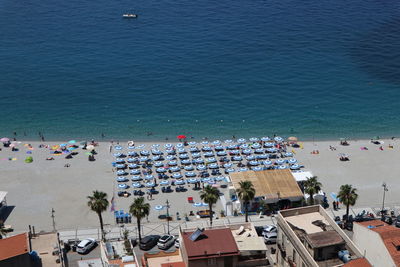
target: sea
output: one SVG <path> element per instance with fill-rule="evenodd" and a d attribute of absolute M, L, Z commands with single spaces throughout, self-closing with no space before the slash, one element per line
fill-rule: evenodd
<path fill-rule="evenodd" d="M 375 136 L 400 136 L 400 2 L 396 0 L 204 0 L 193 1 L 181 0 L 68 0 L 0 0 L 0 135 L 30 140 L 39 139 L 39 133 L 49 140 L 60 140 L 86 138 L 153 140 L 175 139 L 176 135 L 183 134 L 191 138 L 223 138 L 278 135 L 295 136 L 305 140 L 326 140 L 340 138 L 371 138 Z M 138 19 L 123 19 L 125 13 L 137 13 Z"/>

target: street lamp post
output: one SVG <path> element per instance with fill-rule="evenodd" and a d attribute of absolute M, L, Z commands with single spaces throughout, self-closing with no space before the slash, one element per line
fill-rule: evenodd
<path fill-rule="evenodd" d="M 167 218 L 167 231 L 168 235 L 170 235 L 169 224 L 169 206 L 170 208 L 169 203 L 169 202 L 170 201 L 166 200 L 167 217 L 166 220 Z"/>
<path fill-rule="evenodd" d="M 385 194 L 388 190 L 387 185 L 385 182 L 382 184 L 383 190 L 383 200 L 382 204 L 381 217 L 385 216 L 384 215 L 384 206 L 385 198 Z"/>

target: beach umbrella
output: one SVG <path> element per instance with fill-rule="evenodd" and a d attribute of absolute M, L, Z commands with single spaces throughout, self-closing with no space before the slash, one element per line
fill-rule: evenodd
<path fill-rule="evenodd" d="M 197 143 L 194 141 L 192 141 L 188 143 L 190 146 L 195 146 Z"/>
<path fill-rule="evenodd" d="M 169 155 L 175 155 L 176 153 L 176 151 L 172 149 L 167 149 L 165 152 Z"/>
<path fill-rule="evenodd" d="M 220 145 L 221 143 L 221 141 L 220 140 L 217 140 L 213 141 L 213 144 L 216 145 Z"/>
<path fill-rule="evenodd" d="M 11 140 L 9 138 L 5 137 L 4 137 L 0 139 L 1 142 L 8 142 Z"/>
<path fill-rule="evenodd" d="M 239 147 L 242 149 L 245 149 L 249 148 L 249 145 L 244 143 L 245 144 L 241 144 Z"/>
<path fill-rule="evenodd" d="M 265 144 L 264 142 L 264 147 L 269 147 L 267 148 L 274 147 L 275 144 L 271 142 L 266 142 Z"/>
<path fill-rule="evenodd" d="M 196 160 L 195 158 L 195 163 L 198 164 L 203 164 L 204 162 L 205 161 L 201 158 L 197 158 Z"/>
<path fill-rule="evenodd" d="M 141 144 L 137 146 L 137 149 L 142 149 L 146 146 L 143 144 Z"/>
<path fill-rule="evenodd" d="M 214 156 L 213 152 L 205 152 L 204 155 L 206 157 L 213 157 Z"/>
<path fill-rule="evenodd" d="M 179 154 L 183 154 L 187 152 L 186 151 L 185 148 L 178 148 L 177 150 Z"/>
<path fill-rule="evenodd" d="M 162 157 L 160 155 L 156 155 L 151 158 L 153 161 L 157 161 L 162 160 Z"/>
<path fill-rule="evenodd" d="M 68 150 L 71 151 L 77 149 L 74 147 L 68 147 Z M 10 144 L 10 146 L 11 146 L 11 145 Z"/>
<path fill-rule="evenodd" d="M 194 172 L 188 171 L 190 172 L 185 172 L 185 176 L 188 177 L 195 177 L 196 175 L 196 173 Z"/>
<path fill-rule="evenodd" d="M 128 158 L 127 161 L 128 163 L 132 163 L 136 162 L 136 159 L 132 158 Z"/>
<path fill-rule="evenodd" d="M 167 180 L 162 180 L 158 183 L 161 185 L 169 185 L 169 181 Z"/>
<path fill-rule="evenodd" d="M 218 164 L 214 163 L 213 163 L 209 165 L 209 168 L 212 169 L 218 169 L 219 168 Z"/>
<path fill-rule="evenodd" d="M 225 168 L 231 168 L 233 164 L 231 163 L 226 163 L 222 166 Z"/>
<path fill-rule="evenodd" d="M 164 206 L 160 205 L 157 205 L 153 208 L 157 211 L 161 211 L 160 210 L 164 209 Z"/>
<path fill-rule="evenodd" d="M 182 139 L 186 139 L 186 135 L 179 135 L 178 134 L 177 139 L 181 140 Z"/>
<path fill-rule="evenodd" d="M 173 145 L 169 143 L 165 144 L 164 147 L 168 149 L 173 147 Z"/>
<path fill-rule="evenodd" d="M 161 146 L 158 144 L 153 144 L 152 147 L 155 148 L 159 148 Z"/>
<path fill-rule="evenodd" d="M 205 183 L 209 181 L 211 179 L 209 178 L 201 178 L 201 182 Z"/>
<path fill-rule="evenodd" d="M 193 158 L 197 158 L 201 157 L 201 154 L 199 153 L 193 153 L 192 156 Z"/>
<path fill-rule="evenodd" d="M 197 208 L 202 206 L 202 203 L 198 202 L 197 202 L 193 204 L 194 205 L 192 206 Z"/>
<path fill-rule="evenodd" d="M 259 154 L 261 155 L 257 155 L 256 158 L 257 159 L 263 159 L 261 160 L 266 159 L 267 159 L 270 157 L 266 154 Z"/>
<path fill-rule="evenodd" d="M 246 141 L 246 139 L 242 138 L 240 138 L 236 141 L 239 143 L 245 143 Z"/>
<path fill-rule="evenodd" d="M 173 160 L 177 158 L 173 155 L 167 155 L 166 158 L 168 160 Z"/>
<path fill-rule="evenodd" d="M 223 176 L 219 176 L 214 179 L 217 181 L 223 181 L 227 179 Z"/>
<path fill-rule="evenodd" d="M 206 161 L 208 163 L 215 163 L 217 161 L 215 157 L 209 157 L 211 158 L 207 158 Z"/>
<path fill-rule="evenodd" d="M 252 170 L 255 171 L 262 171 L 263 169 L 264 168 L 260 166 L 259 166 L 252 167 Z"/>
<path fill-rule="evenodd" d="M 122 150 L 122 147 L 120 146 L 115 146 L 114 149 L 117 150 Z"/>
<path fill-rule="evenodd" d="M 193 171 L 194 169 L 195 168 L 191 165 L 187 166 L 186 166 L 183 168 L 187 171 Z"/>
<path fill-rule="evenodd" d="M 191 163 L 192 162 L 188 159 L 185 159 L 181 161 L 181 164 L 184 165 L 190 165 Z"/>
<path fill-rule="evenodd" d="M 114 153 L 113 156 L 116 157 L 120 157 L 124 154 L 120 153 Z"/>
<path fill-rule="evenodd" d="M 129 180 L 127 178 L 122 176 L 118 176 L 116 180 L 118 181 L 116 182 L 125 182 Z"/>
<path fill-rule="evenodd" d="M 277 142 L 283 142 L 284 140 L 282 137 L 278 136 L 273 138 L 275 139 L 274 140 Z"/>
<path fill-rule="evenodd" d="M 270 165 L 272 165 L 272 161 L 268 160 L 264 160 L 266 161 L 263 161 L 263 164 L 267 166 Z"/>
<path fill-rule="evenodd" d="M 234 144 L 230 144 L 232 145 L 228 145 L 227 148 L 229 150 L 234 150 L 238 148 L 238 145 Z"/>
<path fill-rule="evenodd" d="M 158 161 L 154 163 L 154 166 L 157 168 L 165 166 L 164 165 L 164 163 L 162 161 Z"/>
<path fill-rule="evenodd" d="M 202 171 L 206 170 L 208 168 L 204 165 L 198 165 L 197 168 L 197 170 Z"/>
<path fill-rule="evenodd" d="M 182 174 L 180 173 L 176 173 L 178 172 L 174 173 L 173 173 L 172 177 L 175 179 L 179 179 L 182 178 Z"/>
<path fill-rule="evenodd" d="M 219 145 L 220 146 L 215 146 L 214 149 L 216 151 L 223 151 L 224 149 L 224 147 Z"/>
<path fill-rule="evenodd" d="M 235 169 L 233 168 L 228 168 L 230 169 L 227 169 L 224 171 L 228 173 L 235 172 Z"/>
<path fill-rule="evenodd" d="M 93 150 L 95 147 L 92 145 L 87 145 L 86 148 L 88 150 Z"/>
<path fill-rule="evenodd" d="M 136 164 L 132 163 L 134 164 L 129 164 L 128 166 L 129 168 L 136 169 L 140 167 L 140 165 Z"/>
<path fill-rule="evenodd" d="M 210 179 L 207 183 L 211 185 L 215 184 L 216 183 L 214 179 Z"/>
<path fill-rule="evenodd" d="M 128 149 L 133 150 L 131 149 L 135 149 L 135 146 L 128 146 Z"/>
<path fill-rule="evenodd" d="M 239 172 L 242 172 L 250 170 L 246 167 L 241 167 L 243 168 L 239 168 Z"/>
<path fill-rule="evenodd" d="M 259 162 L 254 160 L 253 160 L 248 163 L 252 166 L 258 166 L 259 164 Z"/>
<path fill-rule="evenodd" d="M 261 147 L 262 146 L 258 143 L 255 143 L 250 146 L 254 149 L 257 149 Z"/>
<path fill-rule="evenodd" d="M 246 155 L 252 154 L 252 150 L 250 149 L 245 149 L 241 152 Z"/>
<path fill-rule="evenodd" d="M 150 180 L 154 179 L 154 176 L 152 175 L 145 175 L 144 179 L 146 180 Z"/>
<path fill-rule="evenodd" d="M 271 139 L 268 137 L 263 137 L 262 136 L 261 141 L 266 142 L 270 141 Z"/>
<path fill-rule="evenodd" d="M 205 145 L 209 144 L 209 142 L 205 140 L 206 141 L 202 141 L 201 144 Z"/>
<path fill-rule="evenodd" d="M 301 169 L 299 168 L 301 167 L 297 164 L 292 164 L 294 165 L 290 166 L 290 169 L 295 170 Z"/>
<path fill-rule="evenodd" d="M 252 137 L 250 138 L 249 139 L 250 142 L 255 142 L 259 141 L 259 138 L 255 137 Z"/>
<path fill-rule="evenodd" d="M 243 157 L 241 156 L 235 156 L 231 159 L 233 159 L 233 161 L 239 161 L 243 160 Z"/>
<path fill-rule="evenodd" d="M 198 180 L 194 178 L 191 178 L 187 180 L 189 184 L 190 183 L 194 183 L 198 182 Z"/>
<path fill-rule="evenodd" d="M 253 155 L 248 155 L 250 156 L 246 156 L 246 160 L 251 161 L 255 160 L 257 158 Z"/>
<path fill-rule="evenodd" d="M 266 151 L 262 148 L 257 148 L 256 150 L 255 148 L 255 153 L 258 154 L 262 154 Z"/>
<path fill-rule="evenodd" d="M 179 143 L 175 146 L 178 148 L 184 148 L 184 144 L 183 143 Z"/>
<path fill-rule="evenodd" d="M 137 188 L 141 188 L 142 186 L 142 184 L 137 182 L 133 183 L 132 182 L 132 187 Z"/>
<path fill-rule="evenodd" d="M 135 175 L 140 175 L 141 171 L 138 169 L 134 169 L 130 171 L 130 174 Z"/>
<path fill-rule="evenodd" d="M 297 160 L 295 158 L 291 158 L 287 161 L 291 164 L 297 163 Z"/>
<path fill-rule="evenodd" d="M 282 169 L 287 169 L 287 166 L 285 165 L 281 165 L 277 168 Z"/>
<path fill-rule="evenodd" d="M 224 151 L 218 151 L 217 154 L 217 156 L 225 156 L 228 154 Z"/>
<path fill-rule="evenodd" d="M 137 152 L 133 151 L 129 151 L 127 154 L 130 156 L 137 156 L 138 155 Z"/>
<path fill-rule="evenodd" d="M 239 155 L 240 153 L 240 151 L 238 150 L 233 150 L 229 152 L 229 154 L 234 155 Z"/>
<path fill-rule="evenodd" d="M 277 152 L 277 149 L 273 147 L 269 148 L 267 148 L 266 151 L 270 153 L 274 153 Z"/>
<path fill-rule="evenodd" d="M 62 147 L 66 147 L 68 145 L 64 143 L 65 144 L 61 144 L 58 146 Z"/>
<path fill-rule="evenodd" d="M 193 153 L 194 152 L 199 152 L 199 149 L 196 147 L 193 147 L 189 148 L 189 151 Z"/>
<path fill-rule="evenodd" d="M 233 140 L 228 139 L 223 142 L 229 144 L 234 142 L 233 141 Z"/>
<path fill-rule="evenodd" d="M 119 170 L 115 173 L 117 173 L 117 175 L 124 175 L 127 173 L 123 170 Z"/>
<path fill-rule="evenodd" d="M 118 184 L 118 188 L 121 189 L 127 189 L 128 187 L 128 185 L 124 184 Z"/>
<path fill-rule="evenodd" d="M 177 161 L 176 160 L 172 160 L 168 162 L 168 165 L 171 166 L 176 166 L 177 165 Z"/>
<path fill-rule="evenodd" d="M 155 183 L 153 182 L 147 182 L 146 185 L 146 187 L 154 187 L 155 185 Z"/>
<path fill-rule="evenodd" d="M 202 151 L 212 151 L 212 148 L 208 146 L 203 146 L 202 149 Z"/>
<path fill-rule="evenodd" d="M 140 155 L 144 156 L 148 156 L 150 153 L 150 152 L 146 150 L 142 150 L 141 152 L 140 150 Z"/>
<path fill-rule="evenodd" d="M 285 163 L 285 160 L 283 159 L 279 159 L 275 161 L 276 163 L 280 165 Z"/>
<path fill-rule="evenodd" d="M 142 179 L 140 175 L 133 175 L 131 178 L 132 181 L 141 181 Z"/>
<path fill-rule="evenodd" d="M 176 172 L 180 171 L 180 167 L 176 166 L 174 166 L 169 169 L 173 172 Z"/>
<path fill-rule="evenodd" d="M 149 158 L 146 156 L 141 157 L 139 158 L 140 162 L 146 162 Z"/>
<path fill-rule="evenodd" d="M 181 185 L 185 184 L 185 181 L 183 180 L 179 180 L 175 181 L 176 186 L 177 185 Z"/>
<path fill-rule="evenodd" d="M 162 167 L 156 169 L 157 174 L 158 173 L 165 173 L 167 170 L 164 168 L 160 168 Z"/>
<path fill-rule="evenodd" d="M 117 164 L 116 167 L 118 169 L 125 169 L 126 168 L 125 164 Z"/>
<path fill-rule="evenodd" d="M 200 206 L 207 207 L 208 205 L 208 204 L 204 202 L 200 204 L 202 205 Z"/>
<path fill-rule="evenodd" d="M 293 155 L 293 153 L 291 152 L 286 152 L 284 155 L 287 157 L 292 157 Z"/>
<path fill-rule="evenodd" d="M 161 151 L 157 149 L 154 149 L 150 152 L 154 155 L 160 155 L 163 153 Z"/>
<path fill-rule="evenodd" d="M 184 159 L 188 159 L 189 158 L 188 154 L 183 154 L 179 155 L 179 157 L 181 160 Z"/>

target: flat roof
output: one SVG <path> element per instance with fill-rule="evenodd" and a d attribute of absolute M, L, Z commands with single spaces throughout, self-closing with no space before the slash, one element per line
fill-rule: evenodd
<path fill-rule="evenodd" d="M 300 189 L 297 183 L 290 170 L 286 169 L 282 170 L 274 170 L 252 171 L 239 172 L 231 173 L 230 177 L 235 188 L 239 188 L 239 181 L 250 181 L 253 183 L 256 193 L 256 197 L 264 197 L 272 199 L 280 198 L 283 199 L 297 197 L 303 197 L 303 194 Z"/>
<path fill-rule="evenodd" d="M 321 232 L 325 231 L 321 228 L 321 227 L 314 224 L 313 223 L 313 222 L 318 221 L 320 221 L 326 225 L 329 225 L 329 222 L 318 212 L 309 212 L 311 213 L 307 213 L 289 216 L 284 218 L 288 223 L 304 230 L 307 234 L 311 234 Z"/>
<path fill-rule="evenodd" d="M 171 264 L 171 266 L 180 266 L 176 264 L 183 261 L 183 260 L 180 254 L 180 253 L 177 255 L 170 255 L 172 256 L 167 255 L 158 257 L 146 258 L 149 267 L 161 267 L 165 264 Z"/>
<path fill-rule="evenodd" d="M 305 238 L 310 246 L 313 248 L 318 248 L 331 246 L 335 245 L 344 244 L 345 242 L 343 238 L 335 231 L 333 230 L 329 230 L 331 231 L 324 231 L 306 235 Z"/>
<path fill-rule="evenodd" d="M 230 228 L 225 228 L 221 229 L 207 229 L 194 241 L 190 240 L 189 238 L 194 231 L 186 232 L 182 232 L 182 242 L 185 248 L 187 255 L 189 259 L 198 259 L 216 257 L 230 256 L 239 255 L 239 250 L 231 231 Z"/>
<path fill-rule="evenodd" d="M 0 239 L 0 261 L 7 259 L 27 253 L 28 253 L 28 238 L 27 233 L 23 233 L 21 234 L 2 239 Z"/>
<path fill-rule="evenodd" d="M 247 227 L 243 225 L 244 229 L 243 233 L 239 234 L 237 233 L 237 229 L 235 229 L 235 230 L 231 228 L 232 234 L 240 251 L 266 251 L 267 249 L 262 237 L 259 237 L 256 232 L 254 227 Z"/>

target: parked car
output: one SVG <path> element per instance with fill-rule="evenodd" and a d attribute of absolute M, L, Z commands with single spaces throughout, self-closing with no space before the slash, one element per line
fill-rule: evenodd
<path fill-rule="evenodd" d="M 173 245 L 174 243 L 174 236 L 170 235 L 163 235 L 159 240 L 157 244 L 158 248 L 163 249 L 167 249 Z"/>
<path fill-rule="evenodd" d="M 258 236 L 263 236 L 263 233 L 264 227 L 260 226 L 255 226 L 255 230 L 256 230 Z"/>
<path fill-rule="evenodd" d="M 277 239 L 277 233 L 275 232 L 269 232 L 271 233 L 267 233 L 263 235 L 264 242 L 267 244 L 272 244 L 276 243 Z"/>
<path fill-rule="evenodd" d="M 83 240 L 77 245 L 76 250 L 76 252 L 80 254 L 86 254 L 90 252 L 97 244 L 96 240 L 92 238 L 88 238 Z"/>
<path fill-rule="evenodd" d="M 179 238 L 176 238 L 174 244 L 175 248 L 179 248 L 180 247 L 180 243 Z"/>
<path fill-rule="evenodd" d="M 156 235 L 151 235 L 144 237 L 141 241 L 139 247 L 143 250 L 149 250 L 155 246 L 160 238 L 160 236 Z"/>
<path fill-rule="evenodd" d="M 399 228 L 400 228 L 400 215 L 396 217 L 395 226 Z"/>
<path fill-rule="evenodd" d="M 265 227 L 264 225 L 263 231 L 263 235 L 269 233 L 277 233 L 277 229 L 275 225 L 266 225 Z"/>

